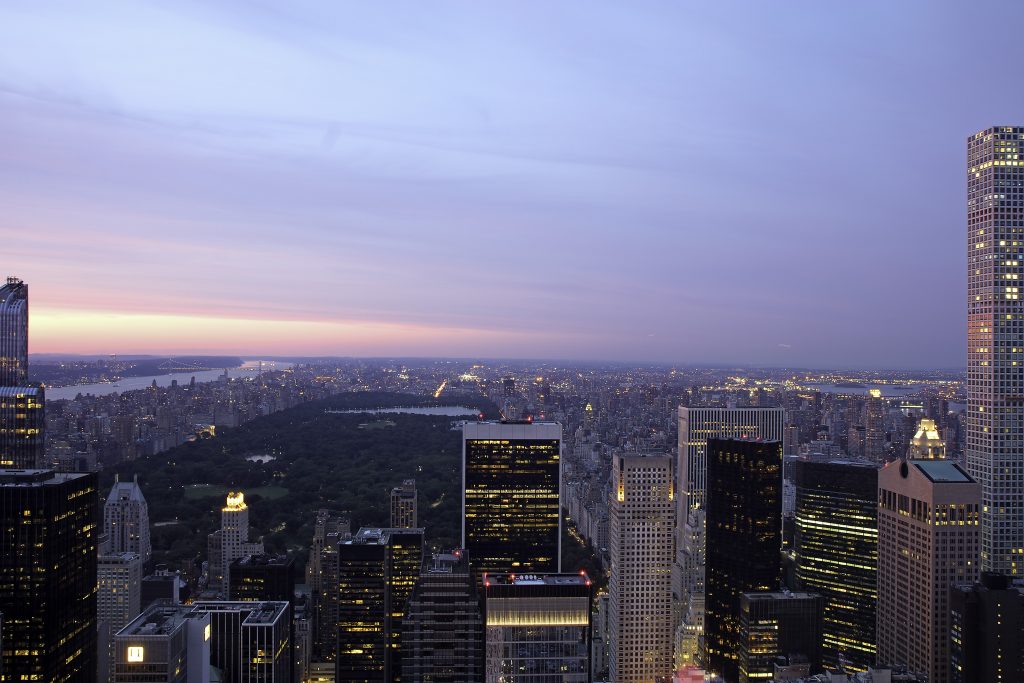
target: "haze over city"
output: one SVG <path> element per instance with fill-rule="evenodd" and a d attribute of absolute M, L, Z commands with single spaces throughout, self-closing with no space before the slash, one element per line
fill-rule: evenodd
<path fill-rule="evenodd" d="M 4 266 L 32 285 L 32 350 L 39 353 L 200 353 L 551 358 L 845 367 L 962 367 L 964 363 L 964 140 L 977 130 L 1021 118 L 1022 92 L 1006 85 L 1005 46 L 1015 42 L 1024 10 L 1018 3 L 716 3 L 714 7 L 657 3 L 528 5 L 296 3 L 275 7 L 233 3 L 100 3 L 8 4 L 0 10 L 0 202 Z"/>

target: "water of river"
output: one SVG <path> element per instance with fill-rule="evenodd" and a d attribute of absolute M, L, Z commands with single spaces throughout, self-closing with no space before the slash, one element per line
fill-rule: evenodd
<path fill-rule="evenodd" d="M 163 375 L 121 378 L 117 383 L 105 383 L 83 384 L 52 388 L 46 387 L 46 400 L 74 399 L 78 394 L 100 396 L 148 388 L 155 380 L 158 386 L 167 387 L 175 380 L 180 384 L 188 383 L 194 376 L 197 383 L 213 381 L 225 374 L 223 368 L 204 371 L 175 373 Z M 239 367 L 227 370 L 229 377 L 235 378 L 246 377 L 256 377 L 260 370 L 260 363 L 264 372 L 291 368 L 294 364 L 289 362 L 249 360 Z"/>
<path fill-rule="evenodd" d="M 862 387 L 847 387 L 828 384 L 807 384 L 808 388 L 824 393 L 867 396 L 870 389 L 879 389 L 883 397 L 895 398 L 902 397 L 919 392 L 928 386 L 927 384 L 913 385 L 909 386 L 903 385 L 868 384 Z"/>

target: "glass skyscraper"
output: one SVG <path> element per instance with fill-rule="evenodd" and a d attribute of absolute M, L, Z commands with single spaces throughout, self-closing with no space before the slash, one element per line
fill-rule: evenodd
<path fill-rule="evenodd" d="M 704 667 L 731 683 L 739 680 L 740 594 L 748 592 L 774 591 L 780 589 L 782 576 L 780 555 L 782 542 L 782 442 L 711 438 L 707 441 L 706 549 L 705 627 L 702 651 Z"/>
<path fill-rule="evenodd" d="M 24 386 L 28 379 L 28 286 L 22 281 L 13 277 L 8 277 L 5 285 L 0 286 L 0 386 Z"/>
<path fill-rule="evenodd" d="M 796 559 L 796 574 L 800 589 L 821 594 L 825 598 L 822 658 L 824 664 L 834 668 L 842 664 L 849 670 L 863 671 L 875 664 L 875 632 L 877 589 L 877 468 L 872 464 L 837 460 L 826 462 L 797 460 L 792 464 L 796 491 L 794 548 Z"/>
<path fill-rule="evenodd" d="M 2 681 L 72 681 L 90 683 L 97 678 L 97 534 L 98 500 L 96 475 L 58 473 L 48 470 L 0 470 L 0 612 L 3 616 L 3 650 Z"/>
<path fill-rule="evenodd" d="M 8 277 L 6 283 L 0 287 L 0 467 L 13 468 L 34 468 L 44 466 L 44 453 L 45 401 L 43 387 L 28 385 L 28 286 L 15 277 Z"/>
<path fill-rule="evenodd" d="M 1024 569 L 1024 291 L 1024 127 L 1002 126 L 982 130 L 967 139 L 968 374 L 967 381 L 968 402 L 965 456 L 968 471 L 981 485 L 981 563 L 984 570 L 1005 574 L 1021 574 Z"/>
<path fill-rule="evenodd" d="M 402 676 L 402 655 L 401 640 L 406 604 L 419 577 L 423 559 L 424 529 L 361 528 L 356 535 L 339 543 L 337 559 L 337 638 L 336 679 L 339 683 L 345 681 L 385 681 L 398 683 Z"/>
<path fill-rule="evenodd" d="M 560 568 L 561 513 L 560 500 L 560 465 L 561 425 L 549 422 L 507 422 L 465 423 L 463 430 L 463 546 L 469 558 L 471 569 L 477 573 L 557 573 Z"/>

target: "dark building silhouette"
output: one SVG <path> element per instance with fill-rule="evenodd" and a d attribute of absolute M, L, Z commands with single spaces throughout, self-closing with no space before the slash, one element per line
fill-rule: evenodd
<path fill-rule="evenodd" d="M 287 601 L 294 607 L 295 597 L 295 572 L 294 559 L 286 555 L 277 556 L 263 553 L 235 559 L 229 566 L 230 586 L 230 600 Z"/>
<path fill-rule="evenodd" d="M 172 604 L 180 604 L 189 600 L 191 593 L 188 583 L 182 579 L 179 572 L 174 572 L 164 569 L 159 569 L 152 574 L 142 578 L 140 590 L 140 608 L 144 611 L 155 602 L 160 601 Z"/>
<path fill-rule="evenodd" d="M 419 577 L 423 558 L 423 529 L 380 529 L 362 528 L 356 535 L 339 543 L 337 557 L 337 631 L 336 682 L 365 681 L 400 682 L 402 674 L 402 651 L 401 638 L 406 603 Z"/>
<path fill-rule="evenodd" d="M 3 681 L 70 681 L 90 683 L 97 680 L 97 626 L 97 557 L 96 534 L 99 501 L 95 474 L 55 473 L 49 470 L 0 470 L 0 611 L 2 615 Z"/>
<path fill-rule="evenodd" d="M 42 466 L 44 462 L 45 397 L 43 387 L 21 386 L 0 386 L 0 467 L 33 469 Z"/>
<path fill-rule="evenodd" d="M 812 674 L 821 671 L 822 616 L 825 602 L 822 596 L 813 593 L 771 592 L 742 593 L 740 598 L 739 683 L 749 683 L 771 679 L 778 658 L 806 661 Z"/>
<path fill-rule="evenodd" d="M 875 465 L 838 460 L 826 462 L 797 460 L 792 465 L 796 493 L 794 546 L 797 586 L 802 590 L 821 594 L 825 600 L 823 627 L 822 659 L 825 666 L 836 668 L 842 663 L 850 669 L 862 671 L 875 664 L 875 645 L 878 543 L 877 532 L 877 508 L 878 474 Z"/>
<path fill-rule="evenodd" d="M 705 668 L 721 676 L 729 683 L 735 683 L 739 677 L 738 658 L 740 634 L 740 597 L 742 593 L 778 590 L 782 576 L 780 559 L 782 514 L 782 442 L 711 438 L 707 443 L 706 550 L 705 622 L 701 654 Z"/>
<path fill-rule="evenodd" d="M 558 423 L 527 422 L 478 422 L 465 424 L 463 431 L 463 544 L 474 573 L 555 573 L 559 571 L 561 530 L 560 487 L 561 477 L 560 459 L 561 427 Z"/>
<path fill-rule="evenodd" d="M 484 669 L 483 616 L 475 579 L 471 573 L 464 553 L 457 550 L 451 553 L 436 554 L 424 566 L 417 585 L 409 599 L 403 624 L 402 639 L 403 662 L 402 683 L 457 683 L 482 680 Z"/>
<path fill-rule="evenodd" d="M 955 683 L 972 683 L 976 681 L 1024 681 L 1024 590 L 1011 584 L 1010 577 L 989 573 L 982 573 L 980 583 L 957 586 L 951 589 L 950 606 L 950 631 L 951 681 Z"/>

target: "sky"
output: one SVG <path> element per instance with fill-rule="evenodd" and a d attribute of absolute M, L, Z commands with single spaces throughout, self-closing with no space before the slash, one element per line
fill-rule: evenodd
<path fill-rule="evenodd" d="M 0 5 L 0 271 L 23 278 L 31 287 L 31 352 L 552 358 L 813 367 L 962 368 L 965 356 L 965 139 L 984 127 L 1024 123 L 1024 91 L 1019 84 L 1024 3 L 1014 2 L 495 2 L 38 2 L 15 0 Z"/>

